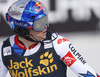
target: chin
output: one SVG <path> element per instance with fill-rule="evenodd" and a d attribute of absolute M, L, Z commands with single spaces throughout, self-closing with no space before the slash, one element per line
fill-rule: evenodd
<path fill-rule="evenodd" d="M 46 37 L 46 36 L 42 37 L 44 38 L 43 41 Z"/>
<path fill-rule="evenodd" d="M 37 39 L 39 40 L 43 40 L 47 37 L 46 36 L 42 36 L 41 39 Z"/>

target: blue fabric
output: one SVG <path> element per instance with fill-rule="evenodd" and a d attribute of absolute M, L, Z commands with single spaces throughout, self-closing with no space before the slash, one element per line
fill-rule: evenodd
<path fill-rule="evenodd" d="M 24 50 L 20 48 L 15 44 L 14 44 L 12 48 L 13 48 L 13 49 L 18 55 L 22 55 L 22 54 Z"/>

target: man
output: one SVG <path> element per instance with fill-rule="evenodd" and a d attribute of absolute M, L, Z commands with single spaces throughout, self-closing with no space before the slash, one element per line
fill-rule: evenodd
<path fill-rule="evenodd" d="M 39 1 L 35 0 L 18 0 L 18 1 L 12 4 L 8 10 L 7 15 L 6 13 L 6 18 L 9 23 L 11 28 L 16 35 L 11 36 L 6 40 L 3 43 L 2 48 L 1 46 L 0 63 L 1 66 L 0 71 L 1 69 L 0 74 L 1 77 L 5 77 L 8 70 L 11 76 L 12 77 L 66 77 L 66 71 L 67 66 L 79 77 L 100 77 L 87 63 L 81 55 L 73 46 L 70 42 L 70 41 L 63 37 L 57 34 L 56 32 L 52 33 L 51 34 L 50 29 L 47 32 L 47 28 L 53 28 L 49 25 L 48 20 L 48 14 L 47 10 L 43 4 Z"/>

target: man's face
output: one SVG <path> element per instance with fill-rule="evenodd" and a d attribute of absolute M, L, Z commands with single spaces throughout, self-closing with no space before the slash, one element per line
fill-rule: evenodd
<path fill-rule="evenodd" d="M 43 31 L 34 31 L 35 30 L 29 29 L 29 32 L 31 35 L 28 36 L 33 39 L 34 41 L 36 38 L 38 41 L 40 41 L 46 38 L 46 31 L 47 31 L 47 26 L 45 26 L 45 29 Z M 32 37 L 32 36 L 34 36 Z M 31 35 L 32 35 L 32 36 Z M 33 37 L 34 37 L 34 38 Z M 35 38 L 35 39 L 34 39 Z"/>

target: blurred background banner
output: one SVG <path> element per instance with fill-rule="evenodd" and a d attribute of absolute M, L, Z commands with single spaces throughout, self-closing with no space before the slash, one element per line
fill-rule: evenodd
<path fill-rule="evenodd" d="M 50 24 L 54 27 L 55 31 L 60 32 L 70 32 L 85 31 L 95 31 L 100 29 L 100 0 L 40 0 L 41 2 L 45 4 L 45 5 L 49 11 L 49 20 Z M 5 14 L 7 11 L 7 10 L 12 3 L 18 0 L 0 0 L 0 36 L 5 36 L 13 34 L 9 26 L 8 27 L 8 23 L 5 20 Z"/>

